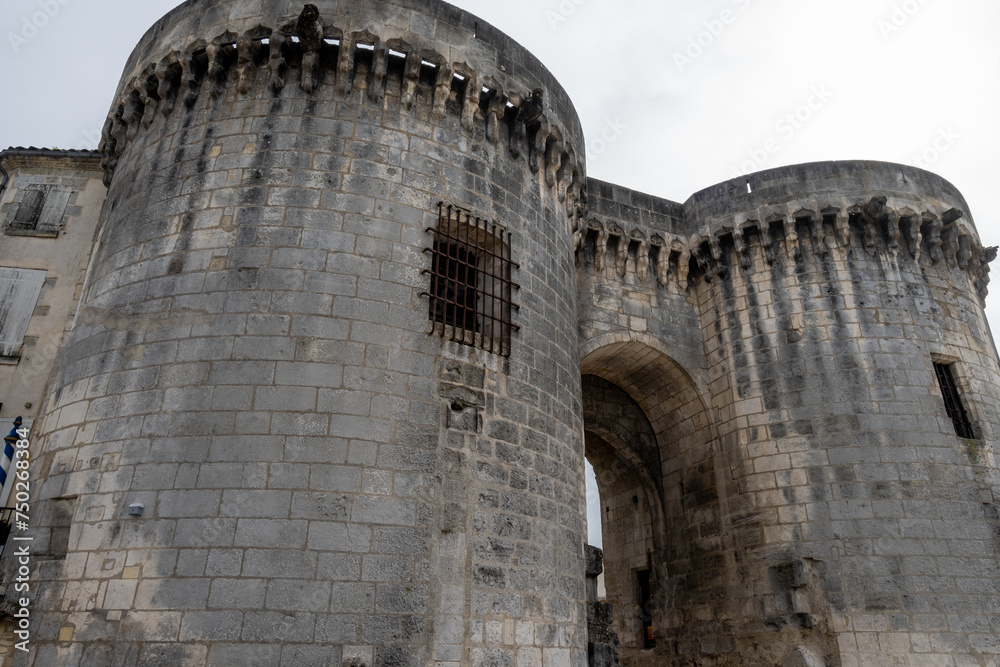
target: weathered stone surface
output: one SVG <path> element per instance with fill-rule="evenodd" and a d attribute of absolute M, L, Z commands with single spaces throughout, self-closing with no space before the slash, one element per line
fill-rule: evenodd
<path fill-rule="evenodd" d="M 146 34 L 128 63 L 105 128 L 101 154 L 108 191 L 76 317 L 50 390 L 36 454 L 37 627 L 27 665 L 176 664 L 523 666 L 646 665 L 965 665 L 997 653 L 997 480 L 992 444 L 1000 430 L 1000 376 L 982 305 L 994 250 L 982 248 L 966 203 L 951 184 L 915 168 L 868 162 L 821 163 L 778 169 L 712 186 L 681 205 L 587 178 L 581 126 L 566 92 L 530 54 L 486 23 L 445 3 L 396 0 L 391 3 L 191 0 Z M 501 226 L 510 237 L 475 231 L 475 251 L 513 260 L 508 357 L 451 338 L 488 339 L 485 311 L 457 337 L 427 335 L 464 320 L 429 305 L 440 201 Z M 478 260 L 444 275 L 441 293 L 496 294 L 494 261 Z M 585 550 L 584 456 L 597 472 L 606 551 Z M 943 402 L 933 364 L 951 364 L 974 439 L 961 439 Z M 0 214 L 29 219 L 34 203 L 20 189 L 4 198 Z M 596 600 L 602 569 L 609 599 Z"/>

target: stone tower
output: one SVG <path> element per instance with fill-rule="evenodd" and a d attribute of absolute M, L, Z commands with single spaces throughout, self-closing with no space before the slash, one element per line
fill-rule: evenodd
<path fill-rule="evenodd" d="M 996 652 L 1000 536 L 991 445 L 999 429 L 1000 375 L 982 308 L 991 250 L 983 249 L 959 191 L 921 170 L 875 162 L 826 163 L 775 170 L 710 188 L 680 205 L 586 178 L 581 126 L 566 92 L 531 54 L 486 23 L 439 0 L 360 1 L 188 0 L 155 24 L 132 53 L 109 116 L 101 149 L 108 191 L 75 324 L 50 393 L 37 459 L 35 635 L 25 665 L 276 665 L 582 667 L 587 666 L 584 456 L 594 464 L 601 489 L 608 591 L 622 657 L 629 665 L 966 665 Z"/>

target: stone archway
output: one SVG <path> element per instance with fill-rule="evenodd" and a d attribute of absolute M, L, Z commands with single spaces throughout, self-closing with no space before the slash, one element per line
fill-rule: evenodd
<path fill-rule="evenodd" d="M 692 620 L 691 607 L 722 568 L 721 514 L 712 422 L 701 392 L 692 377 L 651 338 L 617 338 L 591 345 L 581 363 L 587 458 L 594 467 L 600 493 L 607 594 L 615 614 L 615 630 L 620 635 L 622 660 L 631 665 L 661 664 L 662 658 L 673 653 Z M 646 634 L 647 623 L 652 628 L 651 637 Z"/>

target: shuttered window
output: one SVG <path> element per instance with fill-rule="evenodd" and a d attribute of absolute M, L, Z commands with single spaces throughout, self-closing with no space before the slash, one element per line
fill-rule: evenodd
<path fill-rule="evenodd" d="M 11 226 L 20 229 L 34 229 L 38 222 L 45 199 L 46 190 L 29 188 L 24 192 L 22 200 L 18 208 Z"/>
<path fill-rule="evenodd" d="M 46 276 L 46 271 L 8 268 L 0 268 L 0 357 L 17 357 L 32 314 L 34 310 Z"/>
<path fill-rule="evenodd" d="M 65 188 L 59 186 L 45 185 L 28 185 L 21 196 L 21 200 L 9 225 L 10 230 L 25 231 L 34 231 L 44 235 L 53 235 L 57 234 L 62 224 L 72 192 Z"/>

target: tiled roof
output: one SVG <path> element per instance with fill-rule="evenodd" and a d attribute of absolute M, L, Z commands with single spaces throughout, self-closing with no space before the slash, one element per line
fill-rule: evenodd
<path fill-rule="evenodd" d="M 10 147 L 0 152 L 0 157 L 17 155 L 22 156 L 65 157 L 78 157 L 87 158 L 92 157 L 96 158 L 100 157 L 100 153 L 95 150 L 63 149 L 41 148 L 32 146 L 30 147 Z"/>

